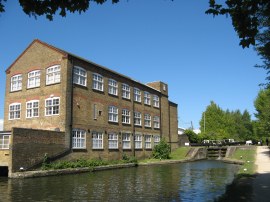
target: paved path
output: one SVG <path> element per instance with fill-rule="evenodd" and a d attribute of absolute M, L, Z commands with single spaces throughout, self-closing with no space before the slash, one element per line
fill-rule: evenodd
<path fill-rule="evenodd" d="M 257 154 L 255 163 L 257 166 L 257 171 L 258 175 L 256 177 L 253 182 L 253 201 L 256 202 L 269 202 L 270 200 L 270 152 L 268 147 L 266 146 L 258 146 L 257 149 Z"/>

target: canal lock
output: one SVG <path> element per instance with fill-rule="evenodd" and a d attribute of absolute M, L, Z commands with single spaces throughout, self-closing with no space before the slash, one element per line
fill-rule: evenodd
<path fill-rule="evenodd" d="M 210 159 L 220 159 L 225 157 L 226 156 L 227 148 L 228 147 L 210 147 L 208 148 L 207 149 L 207 158 Z"/>

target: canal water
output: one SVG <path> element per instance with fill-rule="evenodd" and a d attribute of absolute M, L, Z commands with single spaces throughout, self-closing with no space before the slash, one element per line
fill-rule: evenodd
<path fill-rule="evenodd" d="M 91 201 L 127 201 L 131 202 L 136 201 L 199 201 L 212 201 L 225 192 L 226 185 L 231 183 L 235 173 L 238 169 L 238 166 L 233 164 L 226 164 L 220 161 L 198 161 L 188 163 L 148 166 L 143 166 L 114 170 L 102 171 L 90 173 L 68 175 L 26 179 L 14 179 L 0 178 L 0 201 L 7 202 L 12 201 L 12 202 L 63 201 L 67 202 L 70 201 L 86 202 Z"/>

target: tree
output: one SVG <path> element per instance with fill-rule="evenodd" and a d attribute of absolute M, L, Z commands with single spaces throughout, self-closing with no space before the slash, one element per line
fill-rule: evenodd
<path fill-rule="evenodd" d="M 270 0 L 226 0 L 223 5 L 221 4 L 217 4 L 215 0 L 209 0 L 209 8 L 206 12 L 207 14 L 211 14 L 214 16 L 219 15 L 223 15 L 230 16 L 232 20 L 232 24 L 238 35 L 240 39 L 240 44 L 243 48 L 248 47 L 253 44 L 259 56 L 261 56 L 264 65 L 256 65 L 266 70 L 268 75 L 270 72 Z M 269 86 L 270 76 L 266 77 L 268 81 L 267 86 Z"/>
<path fill-rule="evenodd" d="M 262 90 L 259 92 L 257 97 L 255 101 L 254 100 L 254 105 L 257 112 L 256 114 L 255 112 L 255 116 L 258 120 L 256 122 L 256 126 L 257 132 L 259 136 L 270 136 L 270 88 L 269 88 Z"/>
<path fill-rule="evenodd" d="M 203 115 L 202 113 L 202 118 L 200 122 L 200 130 L 204 132 L 208 134 L 211 134 L 213 140 L 214 139 L 219 139 L 224 137 L 222 136 L 226 136 L 224 131 L 223 130 L 225 127 L 224 122 L 225 124 L 224 117 L 225 119 L 224 112 L 217 104 L 212 101 L 211 101 L 209 106 L 207 106 L 206 110 Z M 206 127 L 204 131 L 204 123 Z"/>
<path fill-rule="evenodd" d="M 198 135 L 193 131 L 189 129 L 188 129 L 184 131 L 184 134 L 188 136 L 189 141 L 192 143 L 196 143 L 200 142 L 200 139 Z"/>
<path fill-rule="evenodd" d="M 90 5 L 90 2 L 94 2 L 98 4 L 102 4 L 108 1 L 106 0 L 54 0 L 19 0 L 19 2 L 24 11 L 27 15 L 36 17 L 39 16 L 45 15 L 47 19 L 52 20 L 57 11 L 59 11 L 59 15 L 63 17 L 65 17 L 67 12 L 69 12 L 73 13 L 77 12 L 79 13 L 84 12 L 89 9 Z M 8 0 L 0 0 L 0 13 L 5 12 L 5 8 L 4 3 Z M 112 3 L 117 3 L 121 0 L 111 0 Z"/>
<path fill-rule="evenodd" d="M 226 110 L 226 111 L 222 110 L 218 105 L 211 101 L 210 105 L 206 109 L 202 116 L 200 123 L 200 127 L 203 132 L 200 138 L 209 139 L 228 139 L 245 140 L 253 138 L 253 129 L 252 124 L 251 117 L 247 110 L 244 111 L 243 114 L 239 110 L 233 111 Z M 205 125 L 205 133 L 204 130 L 204 123 Z"/>

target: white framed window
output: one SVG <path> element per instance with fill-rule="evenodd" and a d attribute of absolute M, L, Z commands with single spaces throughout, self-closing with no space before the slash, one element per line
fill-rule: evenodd
<path fill-rule="evenodd" d="M 135 149 L 142 149 L 142 135 L 138 134 L 135 134 Z"/>
<path fill-rule="evenodd" d="M 59 97 L 55 97 L 53 98 L 49 98 L 45 100 L 45 114 L 46 116 L 59 115 L 60 107 L 60 99 Z"/>
<path fill-rule="evenodd" d="M 93 132 L 92 135 L 92 148 L 95 149 L 103 149 L 103 134 L 100 132 Z"/>
<path fill-rule="evenodd" d="M 160 117 L 158 116 L 154 116 L 153 120 L 154 128 L 160 128 Z"/>
<path fill-rule="evenodd" d="M 122 143 L 123 149 L 131 149 L 131 138 L 129 137 L 131 137 L 130 133 L 122 133 Z"/>
<path fill-rule="evenodd" d="M 37 100 L 33 100 L 26 102 L 26 118 L 31 118 L 40 116 L 39 115 L 39 101 Z"/>
<path fill-rule="evenodd" d="M 78 66 L 74 66 L 73 71 L 73 83 L 84 86 L 88 85 L 87 84 L 87 74 L 86 70 Z"/>
<path fill-rule="evenodd" d="M 21 115 L 21 103 L 13 103 L 9 105 L 9 120 L 20 119 Z"/>
<path fill-rule="evenodd" d="M 156 135 L 154 135 L 154 146 L 158 145 L 160 141 L 160 136 Z"/>
<path fill-rule="evenodd" d="M 147 127 L 151 127 L 151 115 L 149 114 L 144 114 L 144 126 Z"/>
<path fill-rule="evenodd" d="M 114 95 L 118 95 L 118 85 L 117 81 L 113 80 L 114 79 L 109 79 L 108 82 L 108 93 Z"/>
<path fill-rule="evenodd" d="M 145 91 L 144 94 L 144 104 L 149 105 L 151 105 L 151 97 L 150 93 Z"/>
<path fill-rule="evenodd" d="M 19 75 L 12 76 L 11 79 L 11 89 L 12 93 L 14 91 L 18 91 L 22 89 L 22 74 L 17 74 Z"/>
<path fill-rule="evenodd" d="M 167 89 L 167 88 L 166 84 L 163 84 L 163 91 L 166 91 Z"/>
<path fill-rule="evenodd" d="M 134 112 L 134 125 L 141 126 L 141 113 L 139 112 Z"/>
<path fill-rule="evenodd" d="M 118 108 L 114 106 L 109 106 L 108 109 L 108 121 L 113 122 L 118 122 Z"/>
<path fill-rule="evenodd" d="M 57 83 L 60 83 L 60 65 L 53 65 L 55 66 L 48 67 L 46 71 L 46 85 Z"/>
<path fill-rule="evenodd" d="M 126 124 L 130 124 L 130 111 L 126 109 L 122 109 L 122 123 Z"/>
<path fill-rule="evenodd" d="M 151 143 L 151 135 L 145 135 L 145 149 L 151 149 L 152 148 Z"/>
<path fill-rule="evenodd" d="M 40 70 L 34 70 L 36 71 L 32 71 L 28 73 L 28 77 L 27 88 L 32 88 L 39 87 L 40 85 Z"/>
<path fill-rule="evenodd" d="M 73 129 L 72 134 L 72 148 L 75 149 L 85 149 L 86 147 L 86 131 L 81 129 Z"/>
<path fill-rule="evenodd" d="M 141 93 L 140 89 L 136 88 L 134 88 L 134 101 L 139 102 L 141 102 Z"/>
<path fill-rule="evenodd" d="M 93 83 L 92 88 L 99 91 L 103 91 L 103 76 L 102 76 L 99 74 L 94 73 L 93 76 Z"/>
<path fill-rule="evenodd" d="M 159 104 L 160 106 L 159 101 L 159 97 L 157 95 L 153 95 L 153 106 L 159 108 Z"/>
<path fill-rule="evenodd" d="M 10 135 L 0 135 L 0 149 L 9 149 L 10 139 Z"/>
<path fill-rule="evenodd" d="M 109 133 L 108 135 L 109 149 L 118 149 L 118 135 L 115 133 Z"/>
<path fill-rule="evenodd" d="M 122 84 L 122 97 L 126 99 L 130 99 L 130 86 L 126 84 Z"/>

